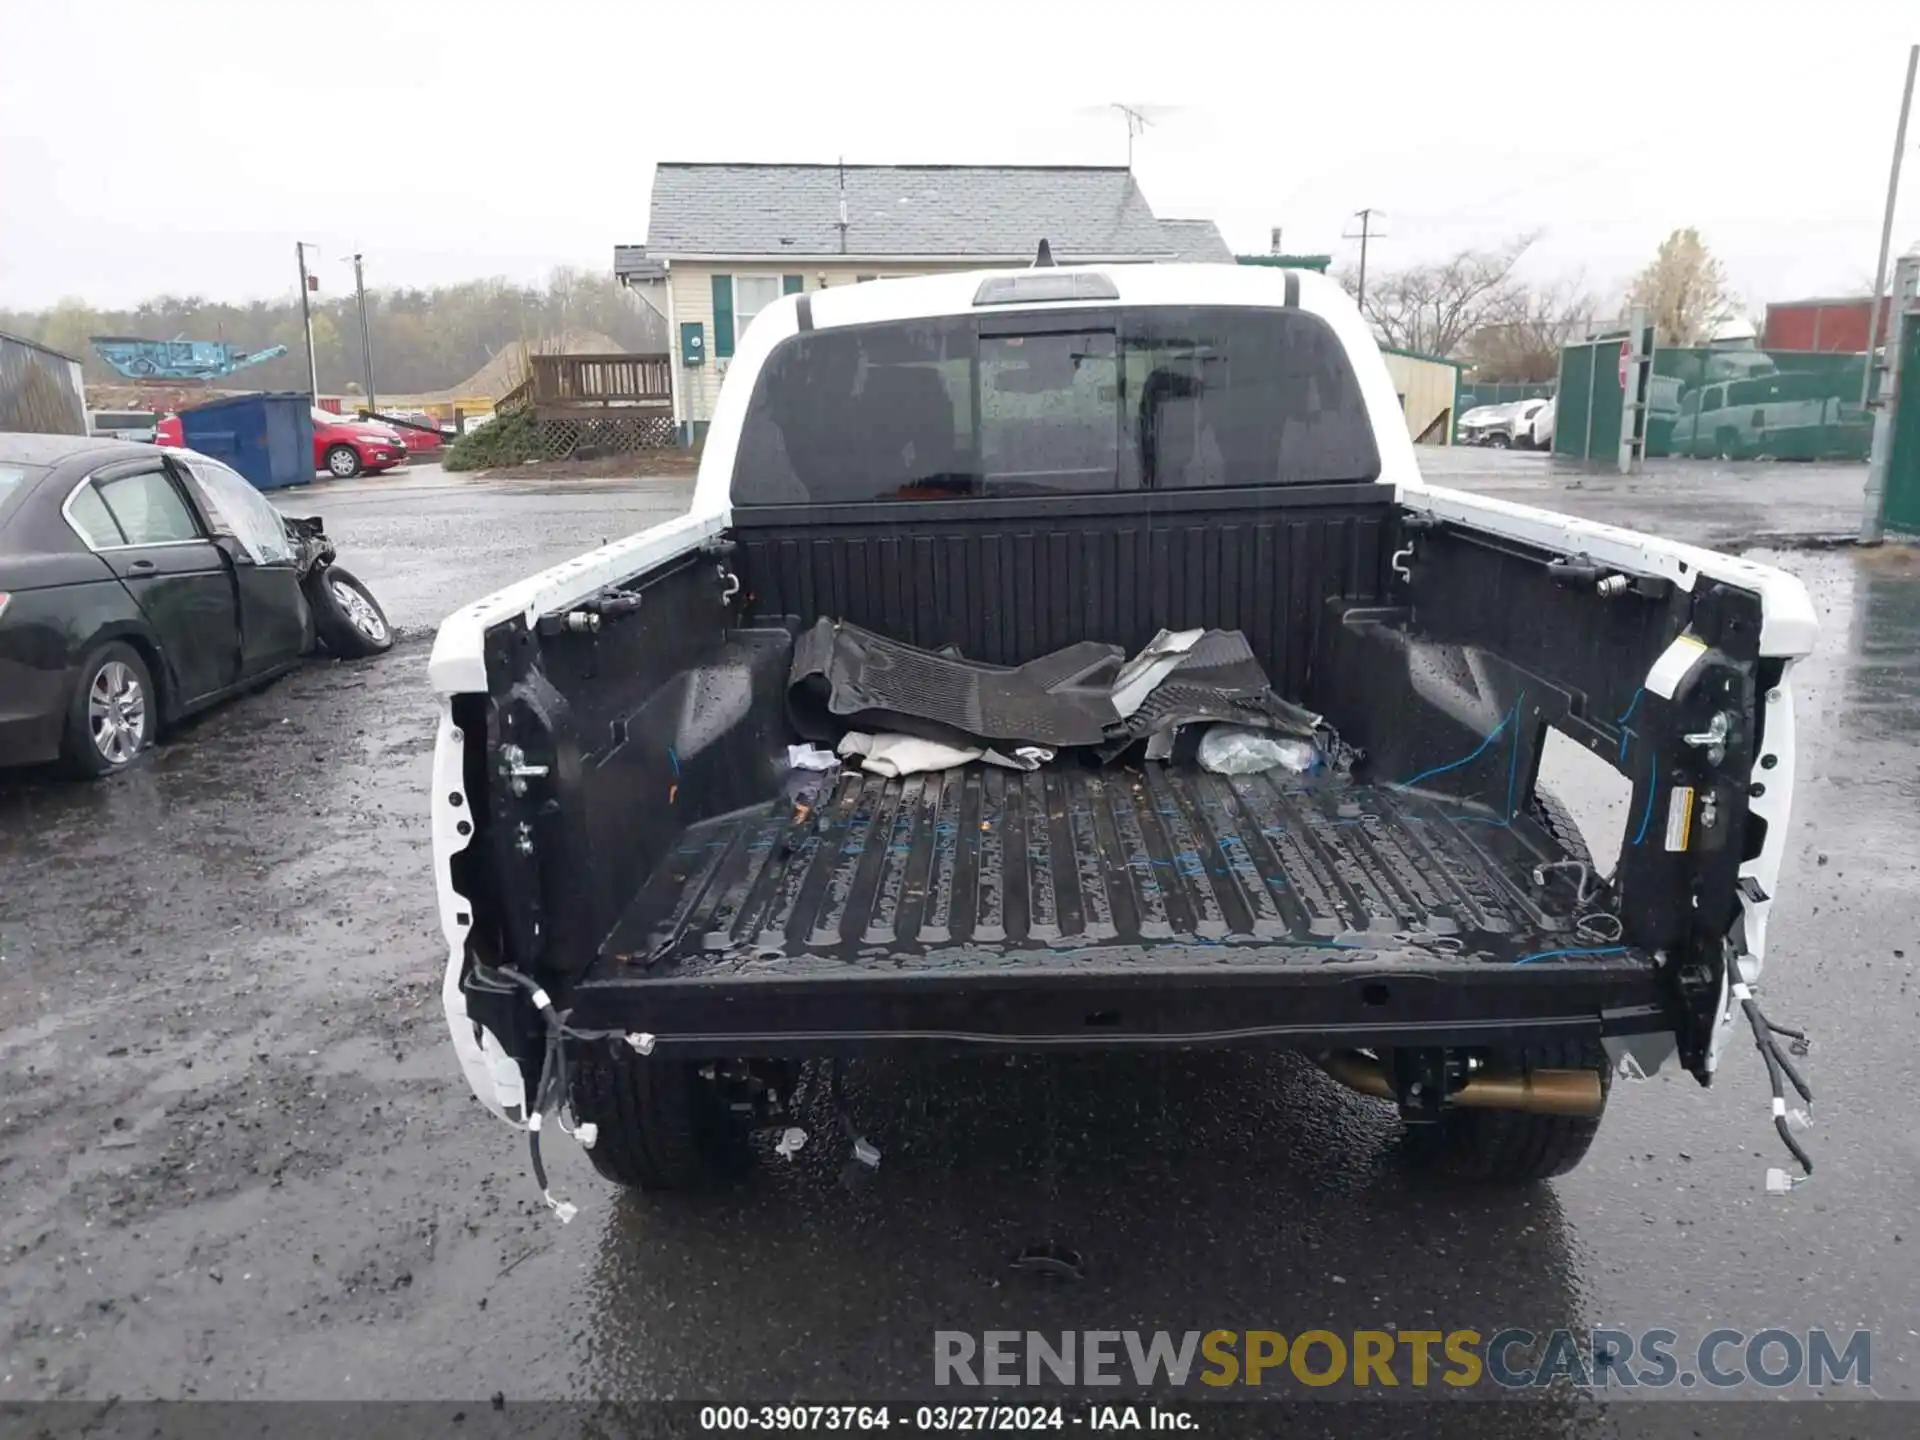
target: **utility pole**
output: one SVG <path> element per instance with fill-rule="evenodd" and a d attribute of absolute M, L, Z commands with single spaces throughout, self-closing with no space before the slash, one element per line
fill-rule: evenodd
<path fill-rule="evenodd" d="M 1362 222 L 1362 229 L 1357 237 L 1348 232 L 1343 238 L 1358 238 L 1361 242 L 1358 279 L 1357 305 L 1364 311 L 1366 284 L 1368 246 L 1371 238 L 1385 238 L 1377 232 L 1371 232 L 1371 215 L 1376 212 L 1371 208 L 1364 208 L 1354 213 Z"/>
<path fill-rule="evenodd" d="M 317 406 L 318 402 L 317 367 L 314 344 L 310 300 L 312 280 L 307 269 L 304 251 L 308 247 L 306 242 L 296 242 L 296 255 L 299 272 L 303 319 L 309 374 L 310 403 Z"/>
<path fill-rule="evenodd" d="M 356 252 L 352 258 L 354 268 L 359 317 L 362 334 L 362 347 L 368 410 L 376 413 L 378 409 L 374 376 L 361 253 Z"/>
<path fill-rule="evenodd" d="M 1887 269 L 1900 175 L 1917 71 L 1920 67 L 1920 43 L 1910 46 L 1902 100 L 1898 118 L 1870 309 L 1866 365 L 1862 383 L 1861 402 L 1863 409 L 1868 405 L 1875 366 L 1873 360 Z"/>

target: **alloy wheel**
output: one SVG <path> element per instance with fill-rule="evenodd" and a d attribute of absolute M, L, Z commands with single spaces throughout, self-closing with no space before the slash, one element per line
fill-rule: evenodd
<path fill-rule="evenodd" d="M 354 627 L 374 643 L 383 643 L 388 637 L 388 629 L 380 614 L 369 601 L 356 587 L 331 579 L 329 583 L 336 599 Z"/>
<path fill-rule="evenodd" d="M 128 665 L 118 660 L 110 660 L 97 671 L 89 688 L 88 705 L 88 723 L 93 744 L 103 759 L 113 766 L 121 766 L 130 761 L 144 745 L 147 731 L 147 701 L 139 679 Z"/>

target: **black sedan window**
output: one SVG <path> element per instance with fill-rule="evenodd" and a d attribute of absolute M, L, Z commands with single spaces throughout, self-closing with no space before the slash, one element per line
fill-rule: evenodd
<path fill-rule="evenodd" d="M 239 474 L 219 463 L 195 454 L 177 457 L 186 466 L 202 502 L 202 508 L 209 514 L 216 530 L 235 536 L 255 563 L 285 563 L 294 559 L 294 550 L 279 512 Z"/>
<path fill-rule="evenodd" d="M 125 537 L 93 484 L 86 484 L 75 492 L 67 507 L 68 516 L 80 533 L 82 538 L 91 548 L 98 549 L 125 544 Z"/>
<path fill-rule="evenodd" d="M 100 486 L 101 495 L 126 538 L 126 544 L 134 546 L 173 543 L 201 539 L 198 525 L 176 488 L 162 472 L 149 471 L 112 480 Z"/>

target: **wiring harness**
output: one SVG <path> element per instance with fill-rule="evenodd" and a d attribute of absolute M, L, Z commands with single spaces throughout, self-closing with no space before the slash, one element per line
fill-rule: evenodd
<path fill-rule="evenodd" d="M 1769 1168 L 1766 1179 L 1767 1193 L 1788 1193 L 1811 1178 L 1814 1168 L 1810 1156 L 1793 1131 L 1797 1127 L 1808 1128 L 1813 1124 L 1807 1110 L 1788 1108 L 1784 1082 L 1790 1082 L 1805 1104 L 1811 1106 L 1814 1092 L 1779 1042 L 1785 1036 L 1794 1055 L 1805 1056 L 1811 1045 L 1805 1032 L 1777 1024 L 1766 1017 L 1746 982 L 1735 981 L 1730 992 L 1744 1012 L 1766 1067 L 1770 1083 L 1772 1113 L 1777 1133 L 1804 1173 L 1793 1177 L 1781 1168 Z"/>
<path fill-rule="evenodd" d="M 545 1114 L 553 1112 L 559 1129 L 590 1150 L 597 1139 L 597 1127 L 591 1123 L 569 1124 L 572 1108 L 565 1044 L 566 1039 L 591 1041 L 622 1040 L 643 1056 L 653 1051 L 656 1039 L 650 1034 L 610 1030 L 588 1031 L 567 1025 L 568 1012 L 557 1011 L 546 991 L 528 976 L 510 966 L 500 966 L 495 973 L 526 989 L 546 1024 L 547 1034 L 539 1088 L 528 1110 L 527 1123 L 531 1168 L 543 1202 L 565 1224 L 577 1215 L 577 1206 L 552 1195 L 541 1152 L 541 1136 Z"/>

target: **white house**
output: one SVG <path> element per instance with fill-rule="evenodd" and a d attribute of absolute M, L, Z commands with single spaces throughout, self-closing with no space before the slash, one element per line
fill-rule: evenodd
<path fill-rule="evenodd" d="M 907 166 L 660 163 L 655 170 L 647 242 L 615 247 L 615 274 L 666 317 L 673 356 L 674 416 L 686 438 L 703 434 L 738 338 L 764 306 L 783 293 L 938 271 L 1030 262 L 1043 238 L 1058 262 L 1234 261 L 1212 220 L 1163 220 L 1153 214 L 1132 173 L 1124 167 L 1028 166 Z"/>

